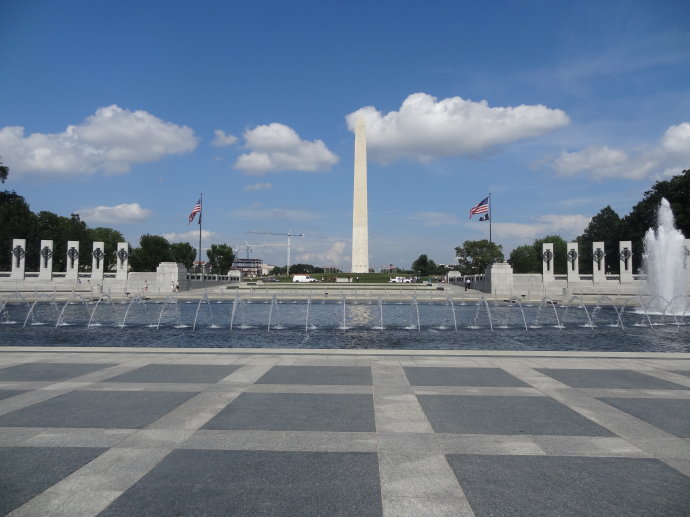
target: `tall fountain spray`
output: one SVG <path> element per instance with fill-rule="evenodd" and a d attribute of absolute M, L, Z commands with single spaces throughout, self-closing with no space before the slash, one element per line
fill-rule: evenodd
<path fill-rule="evenodd" d="M 687 283 L 687 271 L 684 267 L 685 257 L 685 239 L 683 235 L 675 226 L 674 217 L 669 202 L 663 197 L 657 215 L 657 229 L 651 228 L 647 231 L 644 240 L 644 268 L 648 276 L 647 284 L 649 293 L 652 297 L 649 309 L 661 312 L 666 311 L 676 313 L 682 313 L 686 307 Z"/>

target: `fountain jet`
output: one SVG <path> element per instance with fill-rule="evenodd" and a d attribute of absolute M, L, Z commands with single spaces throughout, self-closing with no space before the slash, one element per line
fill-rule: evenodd
<path fill-rule="evenodd" d="M 673 314 L 682 313 L 685 304 L 684 300 L 687 293 L 687 272 L 684 267 L 685 251 L 685 237 L 675 226 L 674 217 L 669 202 L 663 197 L 657 213 L 657 227 L 648 229 L 644 239 L 644 268 L 647 274 L 647 289 L 655 306 L 647 306 L 648 311 Z"/>

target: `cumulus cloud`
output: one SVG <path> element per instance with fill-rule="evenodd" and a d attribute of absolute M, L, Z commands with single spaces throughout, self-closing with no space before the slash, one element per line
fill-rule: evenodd
<path fill-rule="evenodd" d="M 99 206 L 91 208 L 84 208 L 77 210 L 81 218 L 89 223 L 123 224 L 137 222 L 144 220 L 151 216 L 152 212 L 150 210 L 143 208 L 137 203 L 131 203 L 129 204 L 121 204 L 113 206 Z"/>
<path fill-rule="evenodd" d="M 562 234 L 567 238 L 580 234 L 589 223 L 592 217 L 576 214 L 546 214 L 532 217 L 532 223 L 515 223 L 493 222 L 492 227 L 497 236 L 507 238 L 516 237 L 526 239 L 537 238 L 549 234 Z M 460 217 L 456 214 L 440 212 L 417 212 L 406 217 L 420 225 L 430 227 L 455 226 L 462 225 L 480 231 L 484 231 L 486 226 L 475 224 L 469 221 L 467 217 Z"/>
<path fill-rule="evenodd" d="M 242 189 L 245 191 L 250 191 L 267 190 L 272 188 L 272 184 L 270 183 L 265 182 L 263 183 L 257 183 L 249 185 L 247 185 Z"/>
<path fill-rule="evenodd" d="M 588 174 L 592 179 L 599 180 L 614 178 L 641 179 L 652 176 L 667 176 L 678 174 L 690 161 L 690 123 L 686 122 L 669 127 L 655 147 L 640 150 L 626 151 L 605 146 L 589 146 L 579 151 L 572 152 L 562 151 L 559 157 L 554 160 L 553 168 L 559 175 L 568 176 L 579 174 Z"/>
<path fill-rule="evenodd" d="M 569 117 L 563 111 L 540 105 L 521 105 L 514 107 L 490 107 L 485 100 L 477 102 L 455 97 L 440 100 L 425 93 L 413 93 L 404 100 L 399 110 L 383 114 L 372 106 L 364 107 L 346 116 L 348 126 L 353 132 L 358 118 L 362 117 L 366 126 L 368 157 L 383 163 L 389 163 L 401 158 L 408 158 L 424 162 L 441 157 L 465 154 L 477 154 L 497 146 L 522 139 L 539 136 L 547 132 L 569 124 Z"/>
<path fill-rule="evenodd" d="M 566 239 L 570 239 L 582 233 L 582 232 L 591 221 L 591 217 L 578 214 L 567 214 L 563 215 L 547 214 L 535 216 L 532 223 L 493 223 L 493 231 L 500 238 L 536 239 L 551 234 L 561 235 Z"/>
<path fill-rule="evenodd" d="M 214 132 L 215 137 L 211 144 L 216 147 L 225 147 L 233 144 L 237 141 L 237 137 L 233 135 L 227 135 L 223 130 L 217 129 Z"/>
<path fill-rule="evenodd" d="M 337 241 L 332 243 L 330 247 L 324 251 L 308 251 L 296 250 L 295 258 L 298 262 L 307 263 L 313 263 L 329 265 L 337 265 L 346 264 L 350 257 L 345 252 L 347 245 L 347 243 L 343 241 Z"/>
<path fill-rule="evenodd" d="M 166 122 L 143 110 L 131 111 L 113 105 L 100 108 L 79 125 L 69 125 L 63 133 L 33 133 L 28 136 L 24 134 L 24 128 L 19 126 L 8 126 L 0 129 L 0 153 L 13 172 L 55 176 L 59 178 L 101 172 L 112 174 L 128 172 L 133 163 L 158 161 L 166 155 L 188 153 L 196 147 L 198 140 L 192 129 Z"/>
<path fill-rule="evenodd" d="M 322 218 L 319 214 L 312 212 L 301 210 L 277 208 L 264 208 L 262 204 L 256 203 L 248 208 L 235 210 L 230 213 L 234 217 L 243 219 L 260 220 L 270 219 L 273 220 L 313 221 Z"/>
<path fill-rule="evenodd" d="M 311 141 L 302 140 L 294 129 L 279 123 L 272 123 L 268 125 L 261 125 L 242 133 L 250 152 L 240 155 L 236 161 L 234 167 L 248 174 L 260 175 L 269 172 L 275 172 L 287 170 L 315 172 L 328 170 L 338 161 L 338 157 L 326 147 L 323 141 L 319 140 Z"/>
<path fill-rule="evenodd" d="M 419 212 L 408 215 L 407 219 L 410 219 L 423 226 L 432 227 L 436 227 L 461 224 L 461 220 L 454 214 L 439 212 Z"/>
<path fill-rule="evenodd" d="M 188 242 L 194 246 L 198 246 L 199 232 L 198 230 L 192 230 L 182 233 L 164 233 L 162 236 L 170 242 Z M 206 230 L 202 230 L 201 233 L 203 240 L 207 241 L 219 235 L 215 232 Z"/>

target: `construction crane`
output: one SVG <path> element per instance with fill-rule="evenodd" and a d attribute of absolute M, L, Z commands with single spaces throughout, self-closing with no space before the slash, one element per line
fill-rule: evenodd
<path fill-rule="evenodd" d="M 266 244 L 250 244 L 246 241 L 245 240 L 245 244 L 237 244 L 236 247 L 239 251 L 240 248 L 245 248 L 246 250 L 246 258 L 249 259 L 249 255 L 253 252 L 253 248 L 258 247 L 265 246 L 269 246 Z"/>
<path fill-rule="evenodd" d="M 304 237 L 304 234 L 300 233 L 299 234 L 293 233 L 290 229 L 288 233 L 262 232 L 264 231 L 249 231 L 246 233 L 253 234 L 274 235 L 287 236 L 287 262 L 286 273 L 289 274 L 290 266 L 290 255 L 291 237 Z"/>

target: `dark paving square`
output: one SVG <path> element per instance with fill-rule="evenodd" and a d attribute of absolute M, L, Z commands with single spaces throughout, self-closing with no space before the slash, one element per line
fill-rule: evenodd
<path fill-rule="evenodd" d="M 673 373 L 676 373 L 681 375 L 688 376 L 690 377 L 690 370 L 673 370 Z"/>
<path fill-rule="evenodd" d="M 372 453 L 295 452 L 273 451 L 237 451 L 175 450 L 155 468 L 102 512 L 100 516 L 203 515 L 291 516 L 381 516 L 382 512 L 377 454 Z"/>
<path fill-rule="evenodd" d="M 274 366 L 256 382 L 259 384 L 296 384 L 319 385 L 372 385 L 371 367 L 329 366 Z"/>
<path fill-rule="evenodd" d="M 664 517 L 690 515 L 690 479 L 656 459 L 606 458 L 534 456 L 447 455 L 447 458 L 476 516 L 504 515 L 537 517 L 542 516 L 579 516 Z"/>
<path fill-rule="evenodd" d="M 24 393 L 27 391 L 19 390 L 0 390 L 0 400 L 7 398 Z"/>
<path fill-rule="evenodd" d="M 74 391 L 0 416 L 0 427 L 53 427 L 76 428 L 142 428 L 169 412 L 195 395 L 195 393 L 165 392 L 142 392 L 110 391 L 98 392 Z"/>
<path fill-rule="evenodd" d="M 683 438 L 690 438 L 690 399 L 667 399 L 613 398 L 600 398 L 600 400 L 653 425 L 667 432 Z"/>
<path fill-rule="evenodd" d="M 405 367 L 404 371 L 412 386 L 461 386 L 484 387 L 528 387 L 530 386 L 500 368 L 465 368 L 443 367 Z"/>
<path fill-rule="evenodd" d="M 688 389 L 687 387 L 660 379 L 655 377 L 631 370 L 595 369 L 536 369 L 536 370 L 569 386 L 576 388 L 632 389 Z"/>
<path fill-rule="evenodd" d="M 417 395 L 418 399 L 435 432 L 440 433 L 466 434 L 531 435 L 606 436 L 612 436 L 611 432 L 556 401 L 546 397 Z"/>
<path fill-rule="evenodd" d="M 100 448 L 79 448 L 71 447 L 49 448 L 36 448 L 15 447 L 11 448 L 0 448 L 0 515 L 5 515 L 72 473 L 107 450 Z"/>
<path fill-rule="evenodd" d="M 154 364 L 145 366 L 129 372 L 108 379 L 109 382 L 161 383 L 216 383 L 241 367 L 234 365 L 201 365 L 169 364 Z"/>
<path fill-rule="evenodd" d="M 243 393 L 205 425 L 203 429 L 225 430 L 314 431 L 355 432 L 375 432 L 373 396 L 368 394 L 329 394 Z"/>
<path fill-rule="evenodd" d="M 114 366 L 114 364 L 96 364 L 74 363 L 29 363 L 1 369 L 0 370 L 0 381 L 61 381 L 84 375 L 96 371 Z"/>

